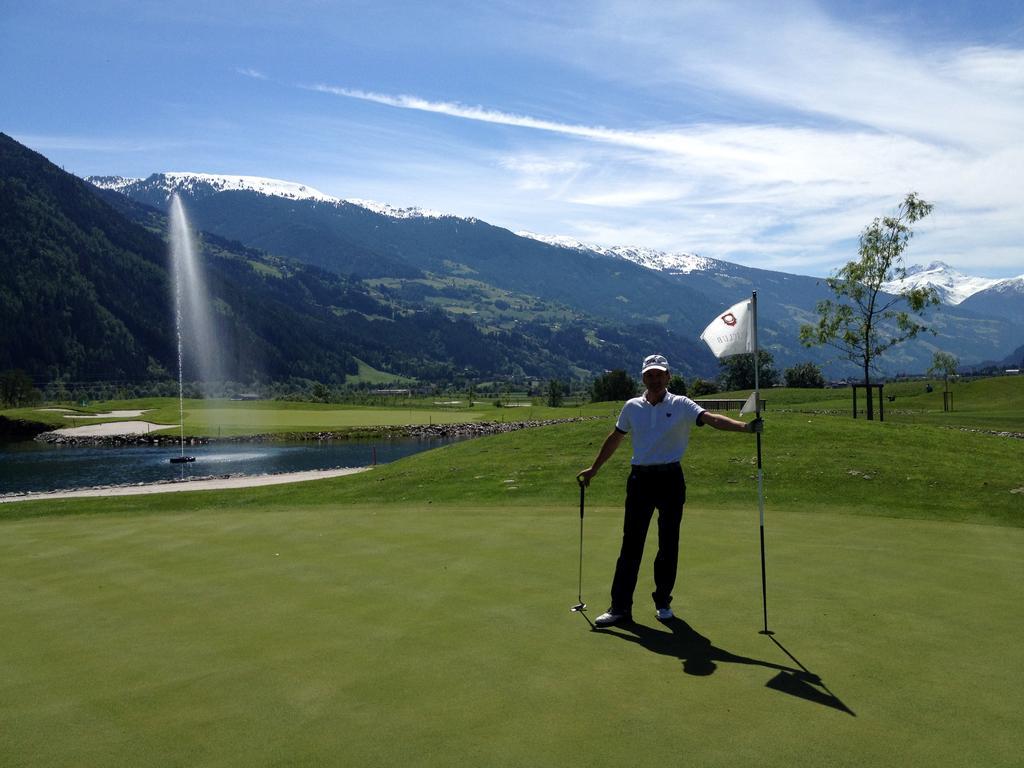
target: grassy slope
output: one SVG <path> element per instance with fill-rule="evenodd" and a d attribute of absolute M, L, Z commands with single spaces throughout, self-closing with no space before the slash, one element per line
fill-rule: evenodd
<path fill-rule="evenodd" d="M 868 515 L 979 522 L 1024 527 L 1024 441 L 925 425 L 883 424 L 807 414 L 769 412 L 763 442 L 767 507 L 806 512 L 824 510 Z M 224 498 L 255 507 L 285 499 L 294 506 L 315 503 L 327 493 L 338 503 L 418 503 L 524 505 L 557 503 L 571 504 L 578 493 L 572 477 L 590 462 L 611 426 L 611 419 L 557 425 L 458 443 L 377 468 L 373 473 L 316 484 L 252 489 L 199 497 L 203 505 Z M 756 506 L 756 453 L 754 437 L 705 429 L 696 429 L 685 465 L 690 506 Z M 87 513 L 117 509 L 127 512 L 176 510 L 183 504 L 181 498 L 159 497 L 21 503 L 0 508 L 0 518 L 38 514 Z M 617 505 L 629 459 L 629 449 L 625 445 L 602 471 L 589 492 L 590 504 Z"/>
<path fill-rule="evenodd" d="M 894 423 L 920 423 L 1024 432 L 1024 376 L 1005 376 L 950 383 L 954 410 L 948 413 L 942 412 L 944 383 L 940 381 L 921 381 L 886 384 L 884 388 L 886 399 L 883 403 L 886 421 Z M 843 415 L 852 414 L 852 397 L 850 389 L 832 390 L 805 390 L 780 388 L 765 391 L 764 396 L 768 402 L 769 411 L 781 409 L 808 410 L 831 410 Z M 858 404 L 861 411 L 867 407 L 861 390 L 858 395 Z M 925 390 L 928 384 L 934 389 L 930 394 Z M 894 396 L 895 400 L 889 401 L 887 396 Z"/>

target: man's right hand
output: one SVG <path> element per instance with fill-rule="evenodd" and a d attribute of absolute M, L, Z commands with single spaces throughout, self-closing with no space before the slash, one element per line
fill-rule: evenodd
<path fill-rule="evenodd" d="M 584 487 L 588 487 L 592 478 L 597 474 L 598 470 L 592 467 L 590 467 L 577 474 L 577 482 L 581 483 Z"/>

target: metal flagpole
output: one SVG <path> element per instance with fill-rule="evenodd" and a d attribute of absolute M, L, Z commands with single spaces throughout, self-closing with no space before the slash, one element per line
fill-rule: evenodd
<path fill-rule="evenodd" d="M 768 629 L 766 586 L 765 536 L 765 518 L 764 503 L 761 435 L 759 431 L 756 435 L 757 455 L 757 477 L 760 524 L 760 545 L 762 590 L 764 625 L 764 630 L 759 633 L 769 635 L 775 634 Z M 752 292 L 752 323 L 755 389 L 754 395 L 755 403 L 755 418 L 760 419 L 759 370 L 759 356 L 757 326 L 757 291 Z"/>

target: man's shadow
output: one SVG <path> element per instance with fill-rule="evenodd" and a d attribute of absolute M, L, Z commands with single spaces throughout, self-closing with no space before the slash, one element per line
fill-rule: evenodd
<path fill-rule="evenodd" d="M 696 676 L 708 676 L 713 674 L 721 663 L 730 663 L 764 667 L 778 672 L 765 686 L 819 704 L 831 707 L 855 716 L 854 712 L 827 688 L 819 676 L 807 669 L 772 636 L 771 640 L 798 666 L 793 667 L 735 654 L 714 645 L 712 641 L 695 630 L 686 622 L 676 617 L 661 623 L 671 631 L 667 632 L 633 622 L 622 624 L 614 629 L 593 627 L 593 633 L 616 637 L 639 645 L 654 653 L 677 658 L 682 662 L 684 673 Z"/>

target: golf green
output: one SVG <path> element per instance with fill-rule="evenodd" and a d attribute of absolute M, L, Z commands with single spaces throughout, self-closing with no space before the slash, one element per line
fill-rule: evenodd
<path fill-rule="evenodd" d="M 659 625 L 649 604 L 651 546 L 637 588 L 636 627 L 593 632 L 586 617 L 567 610 L 576 600 L 579 516 L 571 505 L 334 504 L 331 491 L 346 481 L 319 483 L 323 501 L 294 507 L 283 493 L 257 508 L 232 503 L 232 494 L 182 494 L 181 510 L 151 515 L 98 514 L 4 520 L 0 540 L 0 660 L 0 752 L 5 766 L 611 765 L 792 766 L 1018 766 L 1024 750 L 1018 719 L 1024 700 L 1021 605 L 1024 598 L 1024 529 L 769 508 L 767 540 L 769 621 L 775 638 L 763 637 L 756 505 L 718 509 L 692 503 L 686 510 L 676 608 L 682 621 Z M 621 523 L 617 505 L 587 508 L 583 595 L 591 618 L 605 608 Z"/>

